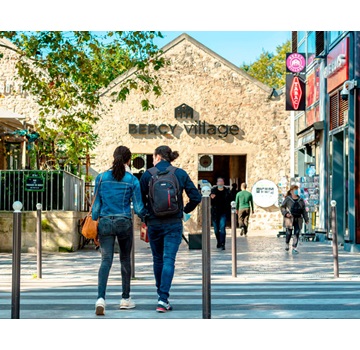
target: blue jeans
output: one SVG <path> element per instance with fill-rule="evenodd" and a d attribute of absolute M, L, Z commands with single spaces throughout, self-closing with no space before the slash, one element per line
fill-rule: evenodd
<path fill-rule="evenodd" d="M 294 230 L 293 242 L 292 246 L 294 247 L 292 248 L 296 248 L 298 244 L 299 238 L 300 233 L 301 229 L 297 220 L 295 218 L 294 220 L 293 229 L 287 228 L 286 231 L 286 244 L 289 244 L 292 236 L 292 231 Z"/>
<path fill-rule="evenodd" d="M 107 283 L 113 260 L 114 253 L 115 239 L 117 238 L 120 250 L 120 258 L 122 282 L 122 298 L 129 298 L 130 294 L 131 266 L 131 252 L 133 240 L 132 220 L 126 217 L 113 216 L 111 217 L 101 217 L 98 226 L 101 257 L 101 263 L 98 274 L 98 298 L 105 298 Z"/>
<path fill-rule="evenodd" d="M 149 241 L 153 257 L 153 268 L 159 301 L 168 302 L 169 294 L 173 277 L 174 276 L 176 255 L 178 251 L 182 238 L 183 227 L 182 222 L 177 223 L 158 225 L 152 225 L 148 226 L 148 231 Z"/>
<path fill-rule="evenodd" d="M 217 213 L 213 216 L 212 221 L 212 223 L 214 228 L 214 232 L 217 240 L 217 244 L 220 245 L 225 245 L 226 235 L 226 229 L 225 231 L 226 225 L 226 213 L 222 214 L 217 214 Z"/>

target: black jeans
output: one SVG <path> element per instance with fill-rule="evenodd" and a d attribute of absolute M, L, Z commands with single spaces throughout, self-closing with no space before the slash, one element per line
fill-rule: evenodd
<path fill-rule="evenodd" d="M 130 294 L 131 268 L 131 252 L 133 240 L 132 220 L 126 217 L 113 216 L 109 217 L 104 217 L 100 218 L 98 227 L 101 256 L 101 263 L 98 274 L 98 298 L 105 298 L 108 278 L 113 261 L 115 240 L 117 238 L 120 250 L 120 258 L 122 282 L 122 298 L 129 298 Z"/>
<path fill-rule="evenodd" d="M 288 245 L 292 236 L 293 230 L 294 230 L 293 244 L 293 248 L 296 248 L 298 244 L 299 238 L 300 233 L 301 229 L 299 226 L 298 221 L 295 219 L 294 218 L 293 229 L 286 228 L 286 242 Z"/>

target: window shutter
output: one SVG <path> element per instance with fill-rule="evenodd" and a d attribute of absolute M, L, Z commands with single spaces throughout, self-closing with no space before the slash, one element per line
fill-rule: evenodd
<path fill-rule="evenodd" d="M 345 120 L 344 115 L 345 112 L 348 111 L 349 105 L 348 100 L 344 101 L 341 97 L 339 93 L 338 95 L 339 99 L 339 126 L 341 126 L 345 124 Z"/>
<path fill-rule="evenodd" d="M 338 103 L 339 99 L 338 92 L 336 92 L 336 93 L 330 96 L 330 130 L 332 130 L 338 127 Z"/>

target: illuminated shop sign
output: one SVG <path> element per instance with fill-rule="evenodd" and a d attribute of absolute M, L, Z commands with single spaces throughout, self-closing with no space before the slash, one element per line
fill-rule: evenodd
<path fill-rule="evenodd" d="M 216 135 L 221 138 L 225 138 L 229 135 L 237 135 L 241 132 L 239 126 L 235 125 L 230 125 L 224 124 L 218 125 L 208 124 L 204 121 L 199 121 L 193 124 L 182 124 L 188 135 L 205 136 L 209 136 Z M 174 135 L 178 132 L 181 132 L 181 126 L 177 124 L 162 124 L 158 125 L 154 124 L 129 124 L 129 135 Z"/>
<path fill-rule="evenodd" d="M 325 67 L 324 72 L 324 77 L 327 78 L 333 75 L 346 65 L 346 58 L 345 54 L 339 54 L 336 58 L 336 59 L 332 61 L 329 65 Z"/>
<path fill-rule="evenodd" d="M 293 110 L 298 111 L 305 110 L 305 83 L 301 76 L 289 74 L 286 77 L 286 110 Z"/>
<path fill-rule="evenodd" d="M 287 53 L 286 56 L 286 68 L 287 72 L 296 73 L 300 73 L 305 72 L 306 64 L 305 54 L 301 53 Z"/>
<path fill-rule="evenodd" d="M 327 56 L 327 65 L 324 70 L 324 76 L 327 80 L 327 92 L 329 93 L 337 88 L 347 80 L 349 79 L 349 38 L 347 37 L 342 40 L 331 50 Z"/>

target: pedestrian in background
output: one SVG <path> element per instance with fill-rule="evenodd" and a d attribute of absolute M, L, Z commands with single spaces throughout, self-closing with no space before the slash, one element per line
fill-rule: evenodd
<path fill-rule="evenodd" d="M 236 199 L 236 211 L 238 215 L 239 219 L 240 235 L 243 236 L 241 235 L 247 236 L 249 223 L 250 213 L 254 214 L 254 210 L 253 197 L 251 192 L 247 191 L 247 184 L 242 182 L 241 187 L 241 191 L 237 194 Z"/>
<path fill-rule="evenodd" d="M 187 220 L 190 212 L 192 212 L 201 201 L 201 195 L 189 176 L 183 169 L 173 167 L 170 163 L 179 157 L 179 152 L 173 152 L 168 146 L 161 146 L 156 148 L 153 155 L 154 162 L 154 167 L 147 170 L 142 176 L 140 182 L 143 199 L 148 215 L 145 222 L 148 228 L 149 241 L 153 257 L 153 267 L 158 297 L 158 301 L 156 311 L 163 313 L 172 310 L 169 300 L 171 284 L 174 275 L 176 255 L 182 240 L 183 228 L 183 224 L 182 219 Z M 189 201 L 184 207 L 183 198 L 183 190 L 189 198 Z"/>
<path fill-rule="evenodd" d="M 130 170 L 129 166 L 131 159 L 131 152 L 126 146 L 120 146 L 115 149 L 113 156 L 114 158 L 112 168 L 105 172 L 98 175 L 95 181 L 95 192 L 97 195 L 92 210 L 92 220 L 99 220 L 98 227 L 98 237 L 94 242 L 100 245 L 101 259 L 101 264 L 98 273 L 98 298 L 96 302 L 95 309 L 96 315 L 104 315 L 106 305 L 105 301 L 108 278 L 113 261 L 115 241 L 117 239 L 120 251 L 119 253 L 120 259 L 122 283 L 122 298 L 120 304 L 120 309 L 130 309 L 136 307 L 130 296 L 131 266 L 131 252 L 133 241 L 133 234 L 131 209 L 130 205 L 132 200 L 135 213 L 143 220 L 146 213 L 142 200 L 139 182 L 137 178 L 125 169 Z"/>
<path fill-rule="evenodd" d="M 226 237 L 226 227 L 227 217 L 230 210 L 230 191 L 225 187 L 223 178 L 219 177 L 217 180 L 217 184 L 211 191 L 211 217 L 215 235 L 217 242 L 217 248 L 222 248 L 220 249 L 225 250 Z"/>
<path fill-rule="evenodd" d="M 286 245 L 285 250 L 289 252 L 289 246 L 291 238 L 293 235 L 292 252 L 294 254 L 298 254 L 297 245 L 298 245 L 299 237 L 303 224 L 303 220 L 307 224 L 309 223 L 309 219 L 304 200 L 299 196 L 299 187 L 296 185 L 292 185 L 289 190 L 281 206 L 281 211 L 284 218 L 284 223 L 283 225 L 286 230 Z"/>

